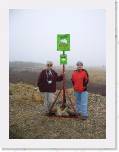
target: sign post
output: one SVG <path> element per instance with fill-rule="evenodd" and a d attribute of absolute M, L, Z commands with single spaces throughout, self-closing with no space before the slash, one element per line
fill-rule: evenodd
<path fill-rule="evenodd" d="M 75 112 L 71 114 L 71 112 L 69 116 L 73 116 L 76 117 L 77 115 L 76 116 L 76 111 L 74 107 L 73 103 L 69 95 L 68 96 L 68 92 L 65 87 L 65 81 L 66 83 L 65 74 L 65 65 L 66 65 L 68 60 L 67 59 L 66 51 L 70 51 L 70 34 L 58 34 L 57 37 L 57 51 L 62 51 L 62 54 L 60 54 L 60 64 L 63 65 L 62 68 L 63 75 L 63 79 L 62 90 L 61 88 L 59 92 L 56 97 L 56 98 L 53 103 L 50 109 L 50 112 L 52 112 L 52 110 L 61 92 L 63 91 L 63 101 L 61 107 L 60 107 L 62 111 L 65 110 L 66 106 L 67 106 L 66 103 L 66 94 L 70 103 L 70 105 L 71 106 L 67 107 L 71 109 Z"/>
<path fill-rule="evenodd" d="M 66 85 L 65 82 L 65 64 L 67 64 L 67 55 L 65 53 L 66 51 L 70 51 L 70 34 L 58 34 L 57 37 L 57 51 L 61 51 L 64 53 L 60 55 L 60 64 L 64 65 L 63 66 L 63 84 L 62 88 L 63 92 L 63 99 L 62 108 L 65 108 L 66 106 L 66 99 L 65 88 L 66 90 L 65 85 Z"/>

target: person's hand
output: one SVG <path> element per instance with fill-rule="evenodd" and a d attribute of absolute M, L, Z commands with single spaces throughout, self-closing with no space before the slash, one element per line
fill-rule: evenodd
<path fill-rule="evenodd" d="M 38 89 L 38 87 L 34 87 L 34 90 L 37 91 Z"/>

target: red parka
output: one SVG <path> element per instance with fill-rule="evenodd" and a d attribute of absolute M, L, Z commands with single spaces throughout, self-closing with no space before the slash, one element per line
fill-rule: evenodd
<path fill-rule="evenodd" d="M 75 91 L 80 92 L 82 92 L 87 90 L 87 86 L 89 79 L 88 72 L 86 70 L 82 69 L 78 70 L 73 71 L 71 81 L 72 79 L 72 83 Z"/>

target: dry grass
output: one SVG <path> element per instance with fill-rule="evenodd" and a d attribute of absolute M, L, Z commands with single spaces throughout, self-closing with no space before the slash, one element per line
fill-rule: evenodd
<path fill-rule="evenodd" d="M 88 71 L 90 78 L 91 83 L 96 84 L 104 84 L 102 85 L 106 84 L 106 73 L 105 69 L 95 68 L 89 68 Z"/>
<path fill-rule="evenodd" d="M 32 85 L 28 85 L 20 83 L 16 84 L 10 84 L 10 110 L 9 108 L 10 116 L 9 122 L 10 124 L 10 138 L 19 139 L 102 139 L 106 138 L 106 98 L 103 96 L 95 94 L 89 94 L 89 117 L 88 119 L 84 121 L 79 118 L 66 118 L 48 117 L 44 115 L 43 106 L 43 99 L 40 94 L 36 91 L 34 91 L 34 87 Z M 74 100 L 73 95 L 73 89 L 68 89 L 69 93 L 72 98 L 72 100 Z"/>

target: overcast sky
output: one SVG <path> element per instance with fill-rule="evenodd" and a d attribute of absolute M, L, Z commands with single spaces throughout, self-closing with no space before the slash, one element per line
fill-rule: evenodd
<path fill-rule="evenodd" d="M 105 36 L 105 14 L 104 10 L 81 10 L 74 8 L 70 9 L 66 8 L 67 9 L 61 8 L 48 8 L 50 9 L 30 10 L 10 10 L 10 61 L 28 61 L 46 63 L 47 60 L 51 60 L 57 65 L 59 65 L 59 57 L 62 52 L 57 51 L 57 34 L 63 34 L 67 33 L 70 34 L 71 48 L 70 52 L 67 52 L 68 60 L 68 65 L 74 65 L 77 61 L 81 61 L 87 66 L 102 66 L 106 64 L 105 47 L 106 43 Z"/>

